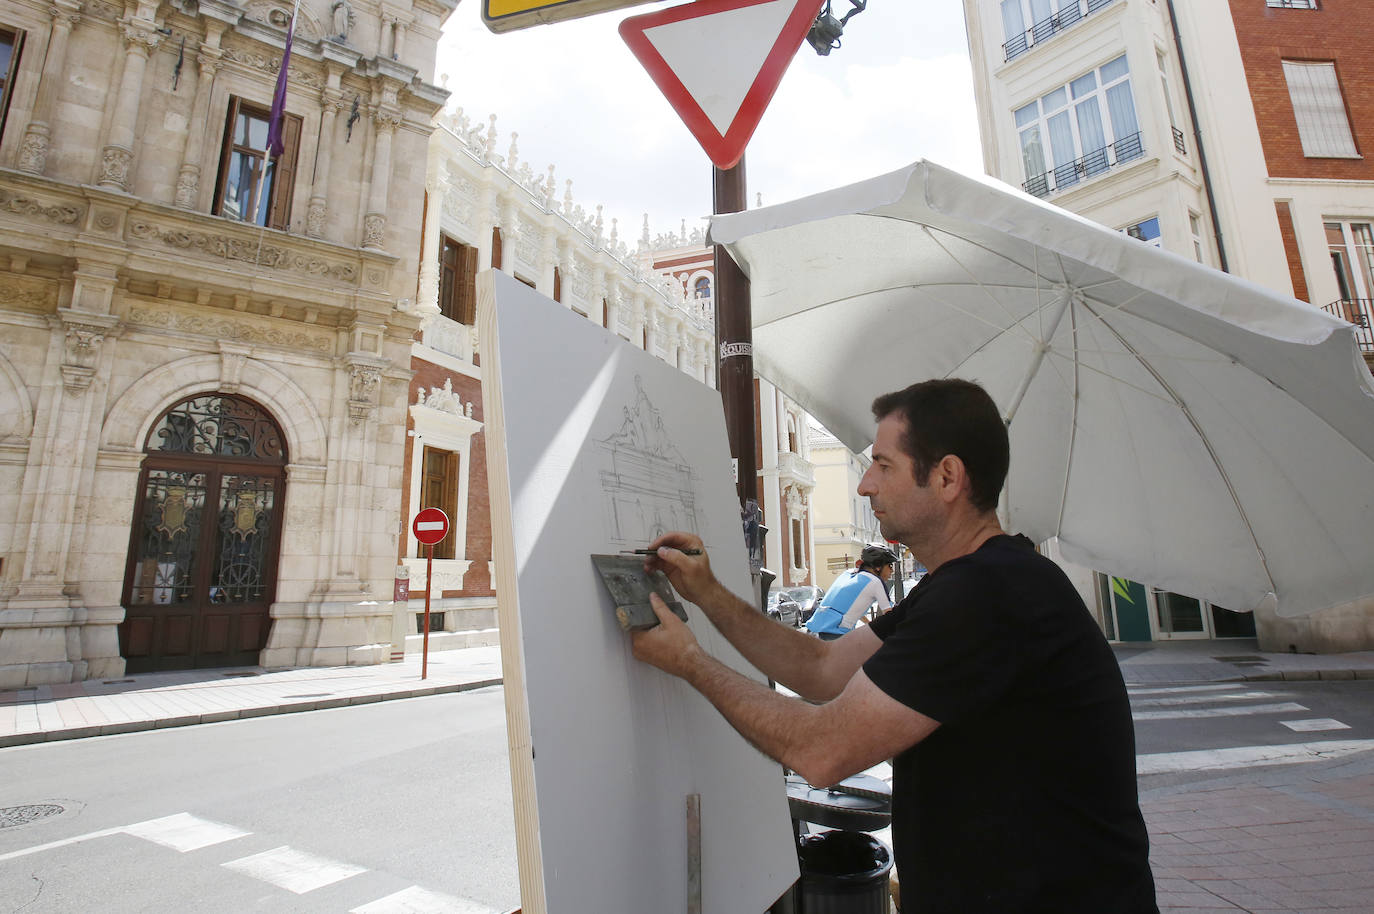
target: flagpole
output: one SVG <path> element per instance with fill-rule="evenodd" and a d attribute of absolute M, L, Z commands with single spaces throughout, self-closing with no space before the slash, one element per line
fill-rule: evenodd
<path fill-rule="evenodd" d="M 300 0 L 295 0 L 291 16 L 288 22 L 284 52 L 281 61 L 269 117 L 268 131 L 262 173 L 255 182 L 250 212 L 250 220 L 256 224 L 263 191 L 269 172 L 274 172 L 276 160 L 284 150 L 281 134 L 281 126 L 284 119 L 289 66 L 294 38 L 294 26 L 299 10 Z M 260 225 L 258 248 L 255 257 L 255 266 L 260 266 L 260 256 L 267 219 L 265 217 Z"/>

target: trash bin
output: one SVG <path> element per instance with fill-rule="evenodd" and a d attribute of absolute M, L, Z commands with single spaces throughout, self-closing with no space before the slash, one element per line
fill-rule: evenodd
<path fill-rule="evenodd" d="M 843 830 L 834 830 L 800 838 L 798 850 L 801 872 L 801 914 L 890 914 L 888 883 L 892 864 L 892 853 L 882 842 L 865 833 Z"/>

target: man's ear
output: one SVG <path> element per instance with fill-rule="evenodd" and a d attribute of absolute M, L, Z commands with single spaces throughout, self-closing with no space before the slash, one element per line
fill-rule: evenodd
<path fill-rule="evenodd" d="M 967 470 L 961 458 L 952 454 L 946 454 L 935 466 L 934 480 L 938 487 L 942 499 L 948 502 L 954 501 L 962 492 L 967 491 L 969 484 Z"/>

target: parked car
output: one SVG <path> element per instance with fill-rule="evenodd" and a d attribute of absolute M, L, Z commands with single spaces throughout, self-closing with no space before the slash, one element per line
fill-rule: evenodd
<path fill-rule="evenodd" d="M 801 608 L 795 601 L 787 597 L 783 590 L 769 590 L 766 610 L 769 617 L 795 628 L 800 625 Z"/>
<path fill-rule="evenodd" d="M 803 585 L 784 589 L 780 591 L 800 606 L 799 624 L 804 624 L 812 617 L 825 591 L 815 585 Z"/>

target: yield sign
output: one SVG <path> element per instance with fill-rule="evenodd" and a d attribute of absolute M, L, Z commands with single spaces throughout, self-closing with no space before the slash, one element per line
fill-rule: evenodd
<path fill-rule="evenodd" d="M 619 33 L 716 166 L 727 169 L 736 165 L 797 50 L 802 43 L 825 0 L 699 0 L 693 3 L 627 19 L 620 24 Z"/>

